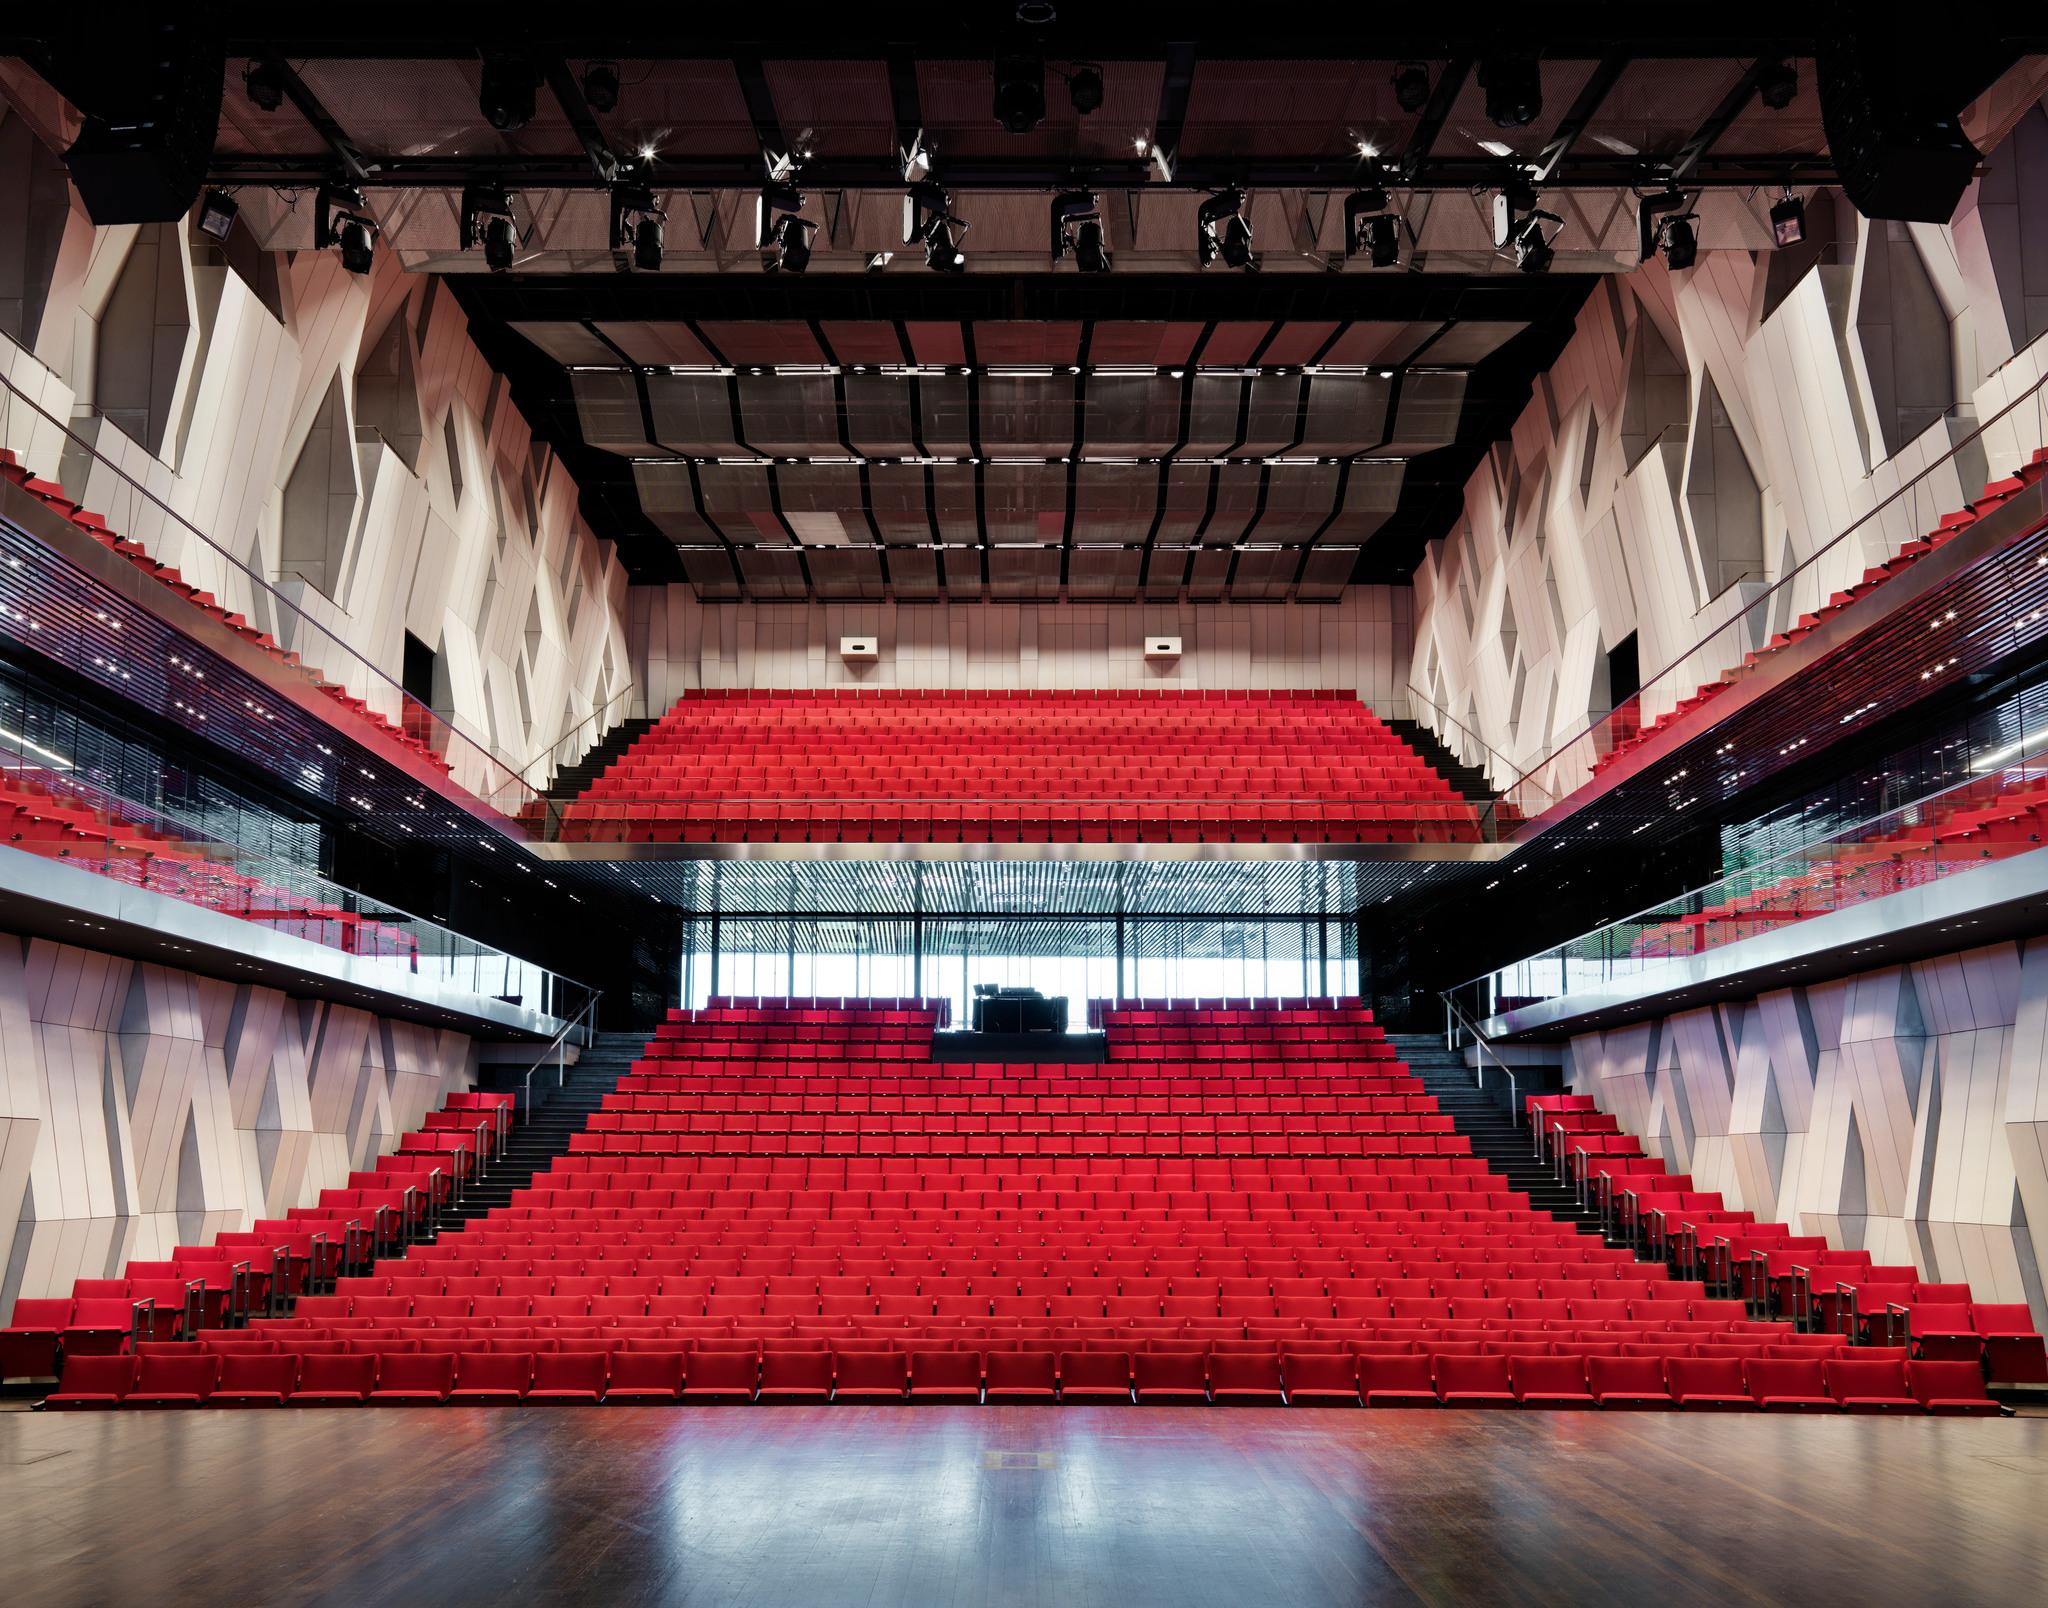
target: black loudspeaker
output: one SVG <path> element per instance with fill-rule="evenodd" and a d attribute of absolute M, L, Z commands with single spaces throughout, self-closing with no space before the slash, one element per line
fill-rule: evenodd
<path fill-rule="evenodd" d="M 63 159 L 93 221 L 99 225 L 175 221 L 190 212 L 205 179 L 219 120 L 225 68 L 224 50 L 218 30 L 197 23 L 172 19 L 151 25 L 132 23 L 106 30 L 89 62 L 72 57 L 62 87 L 87 115 L 80 134 Z"/>
<path fill-rule="evenodd" d="M 1972 177 L 1981 155 L 1964 135 L 1956 116 L 1927 105 L 1925 80 L 1896 37 L 1868 27 L 1865 39 L 1852 36 L 1818 56 L 1816 69 L 1823 127 L 1844 195 L 1868 218 L 1948 224 Z"/>

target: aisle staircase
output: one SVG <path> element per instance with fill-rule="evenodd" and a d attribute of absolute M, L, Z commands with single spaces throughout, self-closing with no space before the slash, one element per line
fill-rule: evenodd
<path fill-rule="evenodd" d="M 1473 1153 L 1509 1179 L 1511 1188 L 1526 1194 L 1532 1207 L 1551 1213 L 1559 1221 L 1573 1223 L 1582 1233 L 1599 1234 L 1598 1215 L 1580 1210 L 1574 1189 L 1558 1181 L 1550 1167 L 1535 1158 L 1529 1128 L 1517 1125 L 1491 1091 L 1482 1090 L 1461 1055 L 1448 1049 L 1440 1035 L 1389 1033 L 1389 1040 L 1397 1046 L 1403 1059 L 1437 1101 L 1441 1111 L 1452 1118 L 1458 1132 L 1470 1139 Z"/>
<path fill-rule="evenodd" d="M 510 1207 L 513 1191 L 529 1187 L 534 1174 L 547 1171 L 555 1159 L 567 1152 L 572 1136 L 582 1131 L 605 1094 L 612 1092 L 647 1040 L 643 1029 L 599 1033 L 572 1068 L 559 1089 L 552 1087 L 553 1070 L 550 1065 L 535 1074 L 536 1108 L 516 1111 L 505 1154 L 493 1163 L 488 1172 L 466 1190 L 459 1206 L 442 1214 L 442 1232 L 453 1230 L 472 1220 L 485 1217 L 493 1207 Z"/>

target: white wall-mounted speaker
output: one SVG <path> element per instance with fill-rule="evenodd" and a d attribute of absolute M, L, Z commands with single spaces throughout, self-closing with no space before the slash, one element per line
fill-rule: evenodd
<path fill-rule="evenodd" d="M 879 659 L 879 638 L 868 636 L 842 636 L 839 640 L 839 654 L 845 661 L 866 663 L 875 662 Z"/>
<path fill-rule="evenodd" d="M 1182 639 L 1177 636 L 1149 636 L 1145 639 L 1144 654 L 1147 659 L 1177 659 L 1182 656 Z"/>

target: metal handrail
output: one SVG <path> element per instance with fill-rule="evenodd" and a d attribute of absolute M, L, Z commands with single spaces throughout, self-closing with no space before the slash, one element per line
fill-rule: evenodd
<path fill-rule="evenodd" d="M 1490 1058 L 1508 1083 L 1510 1123 L 1519 1122 L 1518 1095 L 1518 1081 L 1514 1071 L 1490 1047 L 1475 1023 L 1458 1004 L 1450 991 L 1440 993 L 1447 1015 L 1447 1048 L 1455 1050 L 1462 1047 L 1458 1040 L 1459 1031 L 1468 1032 L 1479 1052 L 1481 1064 L 1476 1070 L 1478 1088 L 1485 1089 L 1485 1061 Z"/>
<path fill-rule="evenodd" d="M 421 710 L 429 720 L 474 751 L 489 768 L 520 783 L 517 773 L 476 739 L 405 690 L 401 682 L 291 600 L 278 585 L 256 571 L 187 518 L 94 444 L 73 430 L 15 384 L 5 371 L 0 369 L 0 388 L 64 439 L 114 475 L 131 492 L 199 541 L 214 559 L 241 577 L 283 617 L 287 613 L 336 647 L 361 670 L 398 694 L 400 709 L 410 706 Z M 488 803 L 472 789 L 464 788 L 471 796 Z"/>
<path fill-rule="evenodd" d="M 1509 792 L 1572 747 L 1594 734 L 1629 702 L 1640 708 L 1643 694 L 1660 683 L 1736 625 L 1755 614 L 1858 531 L 1922 484 L 2020 406 L 2033 400 L 2048 384 L 2048 375 L 2043 375 L 1938 457 L 1891 491 L 1742 607 L 1740 612 L 1696 641 L 1652 675 L 1641 678 L 1638 691 L 1622 704 L 1548 747 L 1543 755 L 1514 777 L 1505 790 Z"/>
<path fill-rule="evenodd" d="M 630 683 L 546 745 L 513 773 L 514 777 L 539 792 L 540 784 L 528 781 L 528 773 L 543 762 L 551 759 L 571 736 L 612 709 L 621 699 L 628 699 L 639 690 L 636 683 Z M 591 746 L 610 728 L 606 726 L 600 728 Z"/>
<path fill-rule="evenodd" d="M 531 1090 L 533 1074 L 544 1065 L 551 1053 L 555 1057 L 558 1090 L 565 1080 L 565 1043 L 568 1035 L 584 1022 L 586 1017 L 590 1018 L 590 1027 L 582 1042 L 582 1047 L 589 1047 L 595 1036 L 595 1010 L 602 997 L 602 991 L 594 991 L 579 1012 L 564 1024 L 524 1075 L 522 1101 L 524 1123 L 531 1123 L 533 1111 Z"/>

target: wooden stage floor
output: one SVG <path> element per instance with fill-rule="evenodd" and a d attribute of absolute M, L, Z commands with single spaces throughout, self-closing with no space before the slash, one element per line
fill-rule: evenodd
<path fill-rule="evenodd" d="M 2048 1564 L 2048 1418 L 1999 1421 L 1127 1408 L 831 1408 L 553 1409 L 72 1415 L 0 1413 L 0 1599 L 9 1604 L 451 1604 L 1042 1605 L 1046 1608 L 1362 1603 L 2015 1603 L 2040 1600 Z"/>

